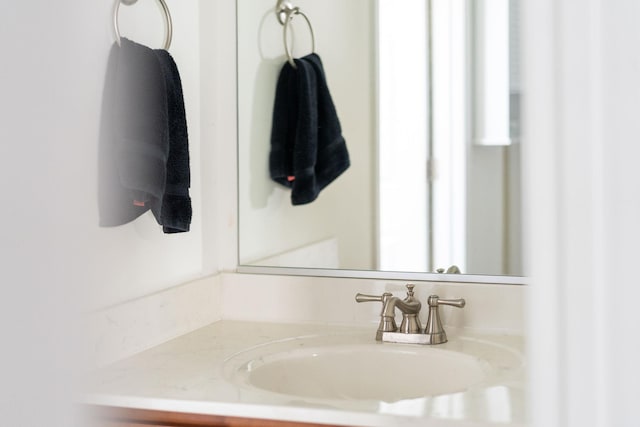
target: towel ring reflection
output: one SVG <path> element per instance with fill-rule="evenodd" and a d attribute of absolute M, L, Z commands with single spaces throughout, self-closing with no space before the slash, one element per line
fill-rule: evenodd
<path fill-rule="evenodd" d="M 306 21 L 308 25 L 310 31 L 312 44 L 312 53 L 315 52 L 315 37 L 314 33 L 313 28 L 309 19 L 304 13 L 300 11 L 298 7 L 295 7 L 280 13 L 284 13 L 286 18 L 285 17 L 283 36 L 285 51 L 289 62 L 295 69 L 296 67 L 292 54 L 292 53 L 288 45 L 287 38 L 288 29 L 292 20 L 295 15 L 301 15 Z M 281 15 L 279 13 L 279 20 Z"/>
<path fill-rule="evenodd" d="M 163 49 L 168 50 L 171 44 L 173 31 L 172 26 L 172 18 L 165 0 L 158 0 L 162 8 L 165 20 L 167 30 L 164 44 Z M 119 46 L 121 45 L 121 38 L 119 30 L 118 14 L 119 10 L 120 3 L 124 3 L 126 5 L 131 5 L 135 4 L 138 0 L 115 0 L 115 5 L 114 9 L 113 22 L 116 38 L 116 40 Z"/>

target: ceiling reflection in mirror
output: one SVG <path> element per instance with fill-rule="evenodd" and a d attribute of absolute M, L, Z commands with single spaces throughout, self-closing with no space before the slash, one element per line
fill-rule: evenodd
<path fill-rule="evenodd" d="M 284 45 L 284 28 L 275 12 L 276 0 L 237 0 L 238 72 L 239 264 L 246 266 L 405 272 L 434 272 L 521 276 L 519 99 L 518 40 L 517 2 L 513 0 L 411 0 L 398 9 L 393 0 L 293 0 L 304 16 L 291 14 Z M 287 48 L 295 59 L 311 54 L 313 45 L 321 63 L 350 159 L 350 167 L 322 189 L 314 201 L 294 205 L 291 188 L 271 179 L 272 126 L 281 126 L 287 119 L 275 105 L 277 84 L 287 60 Z M 295 131 L 300 134 L 300 118 Z"/>

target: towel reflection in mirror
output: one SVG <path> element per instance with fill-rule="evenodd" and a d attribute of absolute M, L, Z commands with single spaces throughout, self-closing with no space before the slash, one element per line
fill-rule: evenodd
<path fill-rule="evenodd" d="M 283 65 L 278 79 L 274 103 L 269 162 L 270 175 L 273 180 L 291 189 L 291 201 L 293 205 L 302 205 L 314 201 L 322 190 L 351 166 L 349 156 L 336 110 L 330 94 L 321 60 L 317 54 L 313 53 L 299 59 L 294 59 L 295 69 L 288 61 Z"/>

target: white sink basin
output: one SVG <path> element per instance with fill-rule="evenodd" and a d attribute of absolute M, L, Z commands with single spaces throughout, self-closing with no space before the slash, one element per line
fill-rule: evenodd
<path fill-rule="evenodd" d="M 456 339 L 446 344 L 436 346 L 378 343 L 370 334 L 365 337 L 357 336 L 299 337 L 259 346 L 237 354 L 226 361 L 223 372 L 227 379 L 248 389 L 289 396 L 314 402 L 361 401 L 396 402 L 404 400 L 446 395 L 463 392 L 472 387 L 490 385 L 498 373 L 508 372 L 510 368 L 521 366 L 522 358 L 507 349 L 477 340 Z"/>
<path fill-rule="evenodd" d="M 459 392 L 484 379 L 486 372 L 479 360 L 473 357 L 455 352 L 430 348 L 411 349 L 377 345 L 373 344 L 309 348 L 276 354 L 250 362 L 246 367 L 250 384 L 259 388 L 284 394 L 323 399 L 361 399 L 385 401 L 389 402 L 420 397 Z"/>

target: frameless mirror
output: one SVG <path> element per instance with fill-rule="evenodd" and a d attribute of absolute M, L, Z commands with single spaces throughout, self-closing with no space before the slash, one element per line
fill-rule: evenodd
<path fill-rule="evenodd" d="M 394 0 L 292 0 L 310 21 L 293 14 L 285 37 L 294 57 L 310 54 L 312 47 L 322 60 L 330 92 L 338 114 L 352 166 L 327 187 L 309 204 L 293 206 L 289 189 L 269 179 L 269 157 L 272 122 L 283 119 L 273 114 L 276 82 L 286 60 L 284 28 L 275 13 L 276 0 L 237 0 L 238 62 L 239 261 L 242 269 L 286 268 L 338 276 L 357 271 L 385 277 L 384 272 L 434 273 L 445 272 L 477 276 L 521 276 L 519 99 L 520 89 L 518 62 L 518 4 L 516 0 L 412 0 L 403 2 L 401 9 Z"/>

